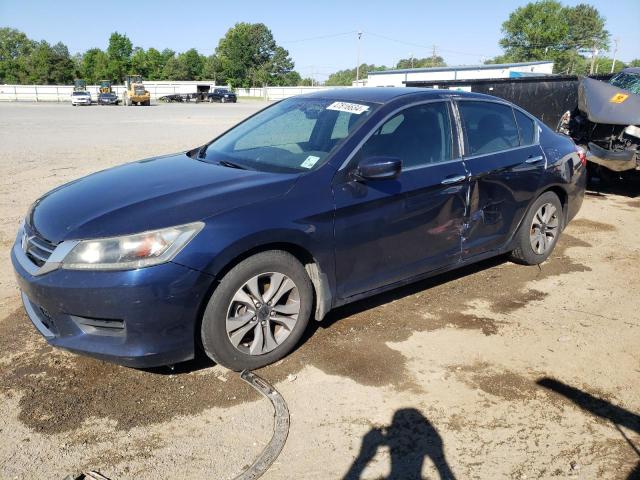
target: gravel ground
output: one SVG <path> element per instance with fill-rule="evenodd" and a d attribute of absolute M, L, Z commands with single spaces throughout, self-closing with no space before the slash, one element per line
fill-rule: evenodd
<path fill-rule="evenodd" d="M 498 258 L 333 311 L 324 322 L 312 326 L 302 345 L 288 358 L 259 372 L 282 392 L 291 410 L 291 433 L 281 455 L 264 479 L 314 478 L 479 478 L 483 479 L 568 478 L 632 479 L 640 476 L 640 306 L 640 244 L 640 180 L 605 193 L 590 192 L 578 218 L 568 227 L 551 259 L 540 268 L 516 266 Z M 182 365 L 176 370 L 138 371 L 50 349 L 23 314 L 8 255 L 18 223 L 32 201 L 55 186 L 103 168 L 149 156 L 182 150 L 200 144 L 265 105 L 260 103 L 160 105 L 147 108 L 87 107 L 53 104 L 0 104 L 0 478 L 57 478 L 92 467 L 111 478 L 231 478 L 249 465 L 271 436 L 271 406 L 241 382 L 236 375 L 204 362 Z"/>

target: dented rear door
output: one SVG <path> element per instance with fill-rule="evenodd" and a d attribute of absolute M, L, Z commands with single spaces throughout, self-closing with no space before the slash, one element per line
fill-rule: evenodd
<path fill-rule="evenodd" d="M 528 141 L 523 140 L 511 106 L 500 102 L 459 100 L 458 106 L 465 139 L 465 149 L 464 162 L 469 173 L 468 208 L 462 235 L 462 260 L 485 253 L 500 250 L 509 242 L 531 202 L 538 192 L 546 165 L 544 154 L 538 142 L 539 133 L 536 123 L 531 124 L 535 130 L 534 137 Z"/>

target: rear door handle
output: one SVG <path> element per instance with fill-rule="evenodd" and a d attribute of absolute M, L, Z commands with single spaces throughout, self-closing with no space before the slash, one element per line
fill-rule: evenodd
<path fill-rule="evenodd" d="M 460 175 L 456 176 L 448 177 L 441 181 L 441 184 L 446 185 L 458 183 L 463 181 L 467 179 L 467 175 Z"/>
<path fill-rule="evenodd" d="M 530 164 L 534 164 L 540 162 L 544 160 L 544 157 L 541 155 L 537 155 L 539 156 L 534 156 L 530 157 L 525 160 L 525 163 Z"/>

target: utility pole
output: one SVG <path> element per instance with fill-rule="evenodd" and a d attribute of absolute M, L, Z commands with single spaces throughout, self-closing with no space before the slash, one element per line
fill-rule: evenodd
<path fill-rule="evenodd" d="M 410 61 L 411 67 L 413 70 L 414 66 L 414 60 L 413 53 L 410 53 Z"/>
<path fill-rule="evenodd" d="M 619 38 L 615 38 L 614 41 L 614 45 L 613 60 L 612 64 L 611 71 L 610 73 L 614 73 L 615 66 L 616 62 L 616 56 L 618 48 L 619 40 Z"/>
<path fill-rule="evenodd" d="M 360 57 L 360 42 L 362 35 L 362 31 L 358 31 L 357 34 L 358 38 L 357 49 L 357 56 L 356 77 L 356 86 L 359 86 L 359 77 Z"/>
<path fill-rule="evenodd" d="M 595 47 L 593 47 L 592 52 L 591 64 L 590 69 L 590 74 L 594 74 L 594 70 L 596 58 L 598 53 L 598 49 Z"/>
<path fill-rule="evenodd" d="M 437 58 L 436 50 L 436 46 L 434 43 L 432 50 L 432 67 L 435 66 L 436 62 L 436 56 Z"/>

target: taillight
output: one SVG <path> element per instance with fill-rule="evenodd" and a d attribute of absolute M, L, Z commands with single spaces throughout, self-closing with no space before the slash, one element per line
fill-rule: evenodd
<path fill-rule="evenodd" d="M 579 158 L 582 165 L 586 167 L 587 163 L 586 151 L 582 147 L 578 146 L 575 147 L 575 148 Z"/>

